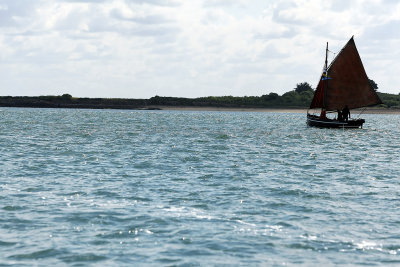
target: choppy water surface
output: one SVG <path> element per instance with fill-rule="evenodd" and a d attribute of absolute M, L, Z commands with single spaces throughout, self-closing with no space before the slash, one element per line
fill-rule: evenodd
<path fill-rule="evenodd" d="M 305 124 L 305 114 L 226 112 L 132 111 L 98 110 L 22 109 L 2 108 L 0 114 L 0 265 L 105 265 L 109 266 L 148 265 L 315 265 L 377 265 L 400 264 L 400 115 L 363 115 L 367 122 L 362 130 L 336 130 L 308 128 Z"/>

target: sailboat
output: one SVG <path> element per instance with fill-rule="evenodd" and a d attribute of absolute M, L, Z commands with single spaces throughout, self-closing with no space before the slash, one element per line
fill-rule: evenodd
<path fill-rule="evenodd" d="M 361 128 L 366 120 L 358 118 L 356 119 L 341 118 L 341 112 L 347 113 L 349 110 L 381 104 L 382 102 L 372 86 L 366 73 L 354 41 L 354 37 L 352 37 L 328 66 L 328 42 L 326 48 L 326 54 L 324 68 L 317 87 L 315 91 L 313 99 L 307 112 L 307 125 L 316 127 L 327 128 Z M 325 114 L 338 112 L 338 116 L 332 119 L 327 117 Z M 319 115 L 311 114 L 310 110 L 321 110 Z"/>

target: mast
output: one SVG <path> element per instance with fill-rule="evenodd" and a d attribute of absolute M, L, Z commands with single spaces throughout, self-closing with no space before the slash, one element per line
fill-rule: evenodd
<path fill-rule="evenodd" d="M 328 79 L 327 67 L 328 61 L 327 63 L 328 53 L 328 43 L 327 41 L 326 50 L 326 54 L 324 70 L 325 80 L 326 78 L 325 83 L 324 93 L 323 100 L 323 109 L 326 110 L 326 101 L 328 85 L 328 81 L 327 77 Z"/>

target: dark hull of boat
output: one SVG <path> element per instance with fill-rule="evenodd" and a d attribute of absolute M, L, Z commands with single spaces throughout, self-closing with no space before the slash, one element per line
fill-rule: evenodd
<path fill-rule="evenodd" d="M 329 119 L 321 119 L 320 117 L 313 115 L 307 114 L 307 125 L 312 127 L 327 128 L 362 128 L 362 126 L 365 121 L 364 119 L 348 120 L 347 122 L 345 121 L 341 121 Z"/>

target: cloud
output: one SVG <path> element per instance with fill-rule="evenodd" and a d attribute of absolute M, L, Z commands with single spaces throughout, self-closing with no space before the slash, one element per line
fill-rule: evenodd
<path fill-rule="evenodd" d="M 273 59 L 281 59 L 287 57 L 287 54 L 281 52 L 272 44 L 270 44 L 266 46 L 265 47 L 262 52 L 263 53 L 260 53 L 258 57 L 260 58 Z"/>
<path fill-rule="evenodd" d="M 221 8 L 234 7 L 245 7 L 245 1 L 241 0 L 207 0 L 209 1 L 204 1 L 203 6 L 203 7 L 208 8 L 223 7 Z"/>
<path fill-rule="evenodd" d="M 0 27 L 6 27 L 19 26 L 23 25 L 23 18 L 28 17 L 32 17 L 36 15 L 36 7 L 41 1 L 26 1 L 20 0 L 8 1 L 2 0 L 0 3 Z"/>
<path fill-rule="evenodd" d="M 152 5 L 169 6 L 175 6 L 179 4 L 176 1 L 172 0 L 125 0 L 124 2 L 128 4 L 148 4 Z M 98 4 L 110 2 L 112 1 L 108 0 L 61 0 L 61 2 L 74 3 L 85 3 Z"/>
<path fill-rule="evenodd" d="M 119 20 L 128 21 L 134 22 L 140 24 L 163 24 L 172 22 L 172 20 L 168 19 L 165 17 L 161 15 L 151 14 L 142 15 L 124 14 L 121 9 L 113 9 L 110 13 L 111 17 Z"/>
<path fill-rule="evenodd" d="M 272 17 L 274 21 L 278 23 L 289 24 L 297 24 L 301 22 L 299 18 L 299 14 L 298 10 L 297 5 L 294 1 L 282 1 L 284 2 L 280 2 L 273 6 L 272 12 L 273 16 Z"/>
<path fill-rule="evenodd" d="M 171 0 L 126 0 L 124 1 L 128 4 L 141 4 L 154 5 L 172 7 L 179 6 L 180 4 L 180 2 L 179 1 Z"/>
<path fill-rule="evenodd" d="M 391 20 L 382 24 L 373 26 L 369 28 L 366 29 L 364 34 L 366 38 L 370 39 L 389 40 L 399 40 L 400 38 L 400 31 L 399 33 L 400 25 L 400 20 Z"/>
<path fill-rule="evenodd" d="M 75 96 L 114 97 L 150 97 L 156 95 L 167 95 L 192 97 L 208 95 L 261 95 L 273 91 L 281 94 L 293 88 L 296 83 L 307 81 L 314 85 L 323 64 L 325 44 L 328 40 L 331 51 L 339 51 L 353 34 L 369 75 L 377 82 L 381 91 L 400 90 L 400 84 L 393 83 L 390 75 L 395 76 L 394 70 L 398 68 L 399 23 L 398 14 L 400 4 L 392 0 L 357 1 L 347 2 L 340 0 L 328 2 L 313 0 L 275 0 L 271 1 L 219 0 L 106 0 L 102 1 L 72 0 L 0 1 L 0 50 L 0 77 L 4 83 L 4 94 L 33 95 L 70 93 Z M 385 72 L 385 66 L 392 66 Z"/>
<path fill-rule="evenodd" d="M 62 0 L 62 2 L 73 3 L 84 3 L 99 4 L 109 1 L 110 0 Z"/>

